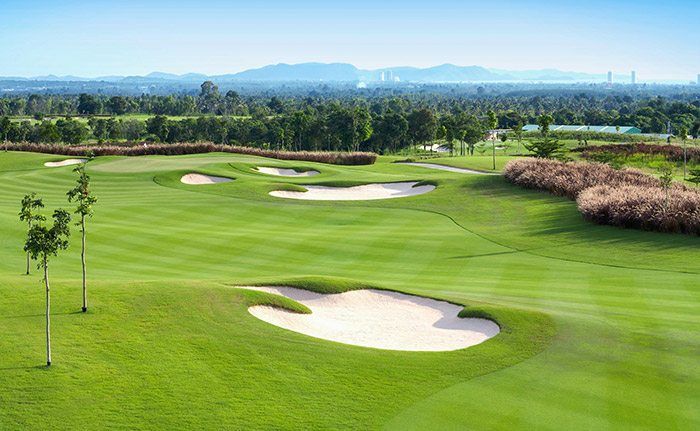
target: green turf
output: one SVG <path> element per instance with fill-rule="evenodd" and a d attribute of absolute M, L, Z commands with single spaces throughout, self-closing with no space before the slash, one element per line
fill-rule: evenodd
<path fill-rule="evenodd" d="M 43 368 L 43 292 L 38 275 L 24 276 L 23 227 L 16 218 L 22 195 L 33 190 L 44 196 L 49 210 L 65 203 L 65 193 L 74 181 L 71 167 L 45 168 L 42 163 L 56 156 L 0 152 L 0 429 L 399 429 L 697 429 L 700 425 L 700 238 L 624 230 L 584 223 L 571 201 L 513 187 L 498 176 L 473 176 L 390 163 L 394 158 L 381 158 L 376 165 L 347 167 L 219 154 L 168 157 L 100 157 L 88 167 L 99 202 L 89 226 L 89 313 L 80 313 L 80 263 L 77 243 L 52 262 L 54 366 Z M 246 313 L 248 305 L 263 303 L 306 311 L 295 303 L 263 293 L 234 289 L 233 284 L 280 283 L 330 292 L 368 286 L 431 296 L 466 305 L 465 315 L 489 315 L 502 326 L 502 334 L 480 345 L 455 352 L 428 353 L 379 351 L 319 340 L 272 326 Z M 417 197 L 368 202 L 306 202 L 269 197 L 266 192 L 291 185 L 408 181 L 436 182 L 437 190 Z M 279 178 L 252 171 L 258 165 L 318 169 L 322 174 L 306 178 Z M 193 171 L 236 178 L 230 183 L 191 187 L 178 181 L 181 175 Z"/>

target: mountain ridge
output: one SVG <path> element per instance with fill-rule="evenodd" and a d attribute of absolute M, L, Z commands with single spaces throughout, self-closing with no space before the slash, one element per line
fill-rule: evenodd
<path fill-rule="evenodd" d="M 519 71 L 500 69 L 491 69 L 476 65 L 462 66 L 449 63 L 423 68 L 410 66 L 402 66 L 373 69 L 360 69 L 349 63 L 333 63 L 308 62 L 294 64 L 278 63 L 227 74 L 209 75 L 198 73 L 175 74 L 157 71 L 144 75 L 121 76 L 116 75 L 88 78 L 70 75 L 62 76 L 50 75 L 34 77 L 0 77 L 0 81 L 102 82 L 189 82 L 209 80 L 223 82 L 244 81 L 281 82 L 287 81 L 370 82 L 387 82 L 394 81 L 424 83 L 452 83 L 517 81 L 528 82 L 600 82 L 606 79 L 606 73 L 595 74 L 554 69 L 526 70 Z M 618 80 L 628 76 L 617 75 Z"/>

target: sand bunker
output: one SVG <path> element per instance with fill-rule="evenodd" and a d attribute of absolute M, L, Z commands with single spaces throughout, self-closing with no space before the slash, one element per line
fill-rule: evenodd
<path fill-rule="evenodd" d="M 314 337 L 359 346 L 391 350 L 412 351 L 448 351 L 461 349 L 481 343 L 498 334 L 501 330 L 495 322 L 486 319 L 457 317 L 462 307 L 442 301 L 394 292 L 368 289 L 351 291 L 338 294 L 322 294 L 290 287 L 246 287 L 242 288 L 282 295 L 305 305 L 311 310 L 312 314 L 301 314 L 269 306 L 253 306 L 248 309 L 252 315 L 273 325 Z"/>
<path fill-rule="evenodd" d="M 202 174 L 194 173 L 190 173 L 185 175 L 181 178 L 181 182 L 185 184 L 194 185 L 202 185 L 222 183 L 229 182 L 233 179 L 223 177 L 211 176 Z"/>
<path fill-rule="evenodd" d="M 447 171 L 452 172 L 463 173 L 468 174 L 491 175 L 497 175 L 497 173 L 484 172 L 465 168 L 461 168 L 443 165 L 429 163 L 409 162 L 402 162 L 398 164 L 402 164 L 423 167 L 427 168 Z"/>
<path fill-rule="evenodd" d="M 297 177 L 307 177 L 317 175 L 320 173 L 315 170 L 303 171 L 299 171 L 292 169 L 279 168 L 269 167 L 256 167 L 257 171 L 264 174 L 280 176 Z"/>
<path fill-rule="evenodd" d="M 340 201 L 363 200 L 371 200 L 395 198 L 411 196 L 423 194 L 434 190 L 436 186 L 430 185 L 425 185 L 415 186 L 418 182 L 400 182 L 396 183 L 380 183 L 349 187 L 336 187 L 303 185 L 307 190 L 306 192 L 292 191 L 273 191 L 269 193 L 270 195 L 283 198 L 309 200 L 329 200 Z"/>
<path fill-rule="evenodd" d="M 44 163 L 44 166 L 49 167 L 59 167 L 79 164 L 84 163 L 88 160 L 86 159 L 66 159 L 66 160 L 55 162 L 48 162 Z"/>

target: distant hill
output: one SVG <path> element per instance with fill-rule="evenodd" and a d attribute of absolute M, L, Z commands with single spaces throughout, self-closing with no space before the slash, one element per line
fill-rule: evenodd
<path fill-rule="evenodd" d="M 9 77 L 0 77 L 0 81 L 17 81 L 72 82 L 98 81 L 140 83 L 146 84 L 150 83 L 177 82 L 186 83 L 201 82 L 208 79 L 218 82 L 254 81 L 265 82 L 304 81 L 353 82 L 360 81 L 371 82 L 392 81 L 428 83 L 517 81 L 554 82 L 600 82 L 606 79 L 606 73 L 593 74 L 552 69 L 514 71 L 495 69 L 489 69 L 479 66 L 460 66 L 452 64 L 446 64 L 425 68 L 403 66 L 370 70 L 362 70 L 349 63 L 311 63 L 289 64 L 280 63 L 230 74 L 214 75 L 214 76 L 195 73 L 180 75 L 162 72 L 153 72 L 143 76 L 107 76 L 95 78 L 86 78 L 75 76 L 56 76 L 52 75 L 29 78 Z M 616 75 L 615 81 L 629 80 L 628 76 Z"/>

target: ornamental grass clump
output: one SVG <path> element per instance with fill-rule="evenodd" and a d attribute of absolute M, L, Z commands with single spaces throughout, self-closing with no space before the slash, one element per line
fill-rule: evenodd
<path fill-rule="evenodd" d="M 565 162 L 547 159 L 537 159 L 533 158 L 510 161 L 504 168 L 504 176 L 511 183 L 527 188 L 547 191 L 555 195 L 568 197 L 574 199 L 585 189 L 599 185 L 617 186 L 626 185 L 633 185 L 653 187 L 660 187 L 660 181 L 638 170 L 632 169 L 617 170 L 605 164 L 597 163 L 585 163 Z"/>
<path fill-rule="evenodd" d="M 509 162 L 504 169 L 504 175 L 509 182 L 523 187 L 546 191 L 559 196 L 565 196 L 577 201 L 578 208 L 586 220 L 598 223 L 622 227 L 673 233 L 700 235 L 700 191 L 677 183 L 673 183 L 670 174 L 661 177 L 668 181 L 661 180 L 634 169 L 617 170 L 605 164 L 597 163 L 581 163 L 539 159 L 523 159 Z"/>
<path fill-rule="evenodd" d="M 662 187 L 652 187 L 625 185 L 620 187 L 598 186 L 589 188 L 580 193 L 577 199 L 577 206 L 585 219 L 598 223 L 622 227 L 673 233 L 682 233 L 694 235 L 700 235 L 700 193 L 693 190 L 684 190 L 680 188 L 673 188 L 667 193 Z"/>

